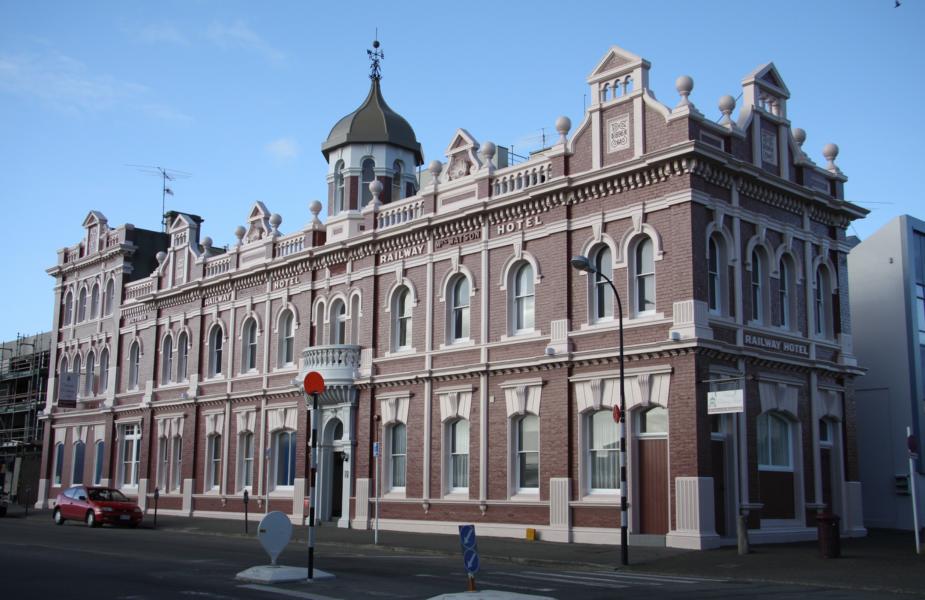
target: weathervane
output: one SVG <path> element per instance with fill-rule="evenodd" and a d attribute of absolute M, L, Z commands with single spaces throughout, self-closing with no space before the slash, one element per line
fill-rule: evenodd
<path fill-rule="evenodd" d="M 379 41 L 377 39 L 372 42 L 373 50 L 366 50 L 371 63 L 370 70 L 370 78 L 374 80 L 381 80 L 380 62 L 384 57 L 384 53 L 379 49 L 380 45 Z"/>

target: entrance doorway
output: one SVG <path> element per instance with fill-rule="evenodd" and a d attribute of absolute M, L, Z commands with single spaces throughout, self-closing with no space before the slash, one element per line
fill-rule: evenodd
<path fill-rule="evenodd" d="M 331 519 L 339 519 L 342 515 L 343 493 L 344 465 L 344 453 L 340 451 L 333 453 L 331 489 Z"/>
<path fill-rule="evenodd" d="M 636 448 L 638 459 L 638 485 L 639 491 L 638 500 L 640 533 L 665 535 L 669 529 L 668 474 L 668 410 L 659 406 L 655 406 L 637 414 L 636 423 Z"/>

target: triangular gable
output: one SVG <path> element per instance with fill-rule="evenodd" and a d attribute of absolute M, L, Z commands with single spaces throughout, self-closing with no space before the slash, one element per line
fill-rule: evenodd
<path fill-rule="evenodd" d="M 755 82 L 759 82 L 763 87 L 767 87 L 779 93 L 783 98 L 790 98 L 790 92 L 772 61 L 760 66 L 750 73 L 743 79 L 742 84 L 745 85 Z"/>
<path fill-rule="evenodd" d="M 193 227 L 195 223 L 186 215 L 182 213 L 177 213 L 169 228 L 169 232 L 172 233 Z"/>
<path fill-rule="evenodd" d="M 262 201 L 256 201 L 249 214 L 248 222 L 252 222 L 256 220 L 259 220 L 268 218 L 270 214 L 267 208 Z"/>
<path fill-rule="evenodd" d="M 82 224 L 84 228 L 97 224 L 106 224 L 108 221 L 106 217 L 100 212 L 95 210 L 91 210 L 85 218 Z"/>
<path fill-rule="evenodd" d="M 594 79 L 598 76 L 630 65 L 634 66 L 646 62 L 643 58 L 618 46 L 614 45 L 608 51 L 600 61 L 588 77 L 589 80 Z"/>
<path fill-rule="evenodd" d="M 244 239 L 247 243 L 260 240 L 267 236 L 271 229 L 268 218 L 270 214 L 266 206 L 260 201 L 256 201 L 249 214 L 247 231 Z"/>
<path fill-rule="evenodd" d="M 472 148 L 478 148 L 479 145 L 472 135 L 464 129 L 458 128 L 453 139 L 445 152 L 447 156 L 454 153 Z"/>

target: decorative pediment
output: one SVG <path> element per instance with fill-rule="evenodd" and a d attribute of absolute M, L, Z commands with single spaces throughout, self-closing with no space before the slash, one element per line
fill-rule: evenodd
<path fill-rule="evenodd" d="M 482 167 L 481 162 L 477 155 L 479 144 L 471 134 L 464 129 L 460 128 L 456 132 L 445 153 L 448 159 L 445 175 L 447 181 L 458 179 L 470 175 Z"/>
<path fill-rule="evenodd" d="M 618 73 L 629 72 L 643 65 L 646 69 L 650 66 L 648 62 L 641 57 L 618 46 L 614 45 L 608 51 L 600 61 L 588 77 L 588 82 L 590 83 L 611 77 Z"/>
<path fill-rule="evenodd" d="M 500 386 L 504 391 L 508 418 L 524 415 L 530 413 L 539 416 L 542 387 L 543 383 L 542 379 L 530 379 L 532 380 L 513 381 L 504 383 Z"/>
<path fill-rule="evenodd" d="M 772 61 L 760 66 L 750 73 L 743 79 L 742 84 L 745 85 L 756 83 L 761 87 L 776 93 L 783 98 L 789 99 L 790 92 Z"/>
<path fill-rule="evenodd" d="M 268 236 L 271 230 L 269 220 L 270 214 L 267 208 L 261 201 L 256 201 L 248 216 L 248 227 L 243 240 L 245 244 L 261 240 Z"/>
<path fill-rule="evenodd" d="M 100 212 L 95 210 L 91 210 L 87 215 L 82 223 L 82 227 L 87 228 L 94 225 L 100 225 L 105 226 L 108 222 L 107 218 Z"/>

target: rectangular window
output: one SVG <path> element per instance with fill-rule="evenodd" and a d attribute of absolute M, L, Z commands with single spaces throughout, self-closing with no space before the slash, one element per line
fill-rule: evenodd
<path fill-rule="evenodd" d="M 169 438 L 160 438 L 158 444 L 158 486 L 162 491 L 166 491 L 169 478 L 170 461 L 169 446 Z"/>
<path fill-rule="evenodd" d="M 238 489 L 252 488 L 253 482 L 254 450 L 254 435 L 251 431 L 240 434 L 239 446 L 240 466 L 239 464 Z"/>
<path fill-rule="evenodd" d="M 276 478 L 275 487 L 278 488 L 282 487 L 287 488 L 293 486 L 294 482 L 296 455 L 296 432 L 292 431 L 280 431 L 274 436 L 276 449 Z"/>
<path fill-rule="evenodd" d="M 53 481 L 55 486 L 60 486 L 62 482 L 62 478 L 64 454 L 64 447 L 63 443 L 57 443 L 55 450 L 55 460 L 54 477 Z"/>
<path fill-rule="evenodd" d="M 181 469 L 182 465 L 182 444 L 183 440 L 181 436 L 174 436 L 172 444 L 172 470 L 171 474 L 172 478 L 171 483 L 171 490 L 180 492 L 182 480 L 182 473 Z"/>
<path fill-rule="evenodd" d="M 120 429 L 122 442 L 120 451 L 121 457 L 120 484 L 124 487 L 134 487 L 138 485 L 139 468 L 140 462 L 141 432 L 139 424 L 122 425 Z"/>
<path fill-rule="evenodd" d="M 98 440 L 96 443 L 95 458 L 94 485 L 100 485 L 102 481 L 103 468 L 104 464 L 104 454 L 105 444 L 103 440 Z"/>
<path fill-rule="evenodd" d="M 617 431 L 617 425 L 610 410 L 605 409 L 593 413 L 588 420 L 588 438 L 590 477 L 590 490 L 603 490 L 612 491 L 618 489 L 619 473 L 619 443 Z"/>
<path fill-rule="evenodd" d="M 76 485 L 83 483 L 85 456 L 85 443 L 79 440 L 74 446 L 74 454 L 72 478 L 72 484 Z"/>
<path fill-rule="evenodd" d="M 390 489 L 404 489 L 406 485 L 407 432 L 406 425 L 399 423 L 391 427 L 390 432 Z"/>
<path fill-rule="evenodd" d="M 528 414 L 519 420 L 516 427 L 517 473 L 517 486 L 522 490 L 536 491 L 539 487 L 539 418 L 535 415 Z"/>
<path fill-rule="evenodd" d="M 925 345 L 925 285 L 917 284 L 916 287 L 916 304 L 917 320 L 918 342 L 921 345 Z"/>
<path fill-rule="evenodd" d="M 469 449 L 469 420 L 461 419 L 454 422 L 450 425 L 450 488 L 456 490 L 460 490 L 468 488 Z"/>
<path fill-rule="evenodd" d="M 206 471 L 206 490 L 214 490 L 219 488 L 221 477 L 221 435 L 214 434 L 208 437 L 206 460 L 207 458 Z"/>

